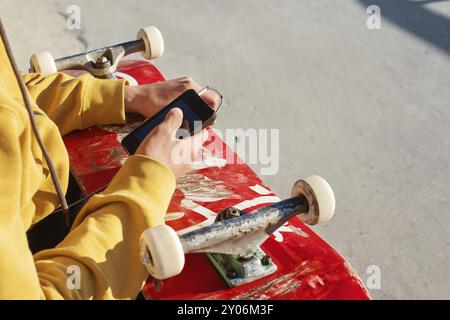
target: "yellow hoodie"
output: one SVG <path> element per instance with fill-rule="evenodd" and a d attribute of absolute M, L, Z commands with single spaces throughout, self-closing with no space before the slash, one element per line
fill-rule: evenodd
<path fill-rule="evenodd" d="M 27 242 L 26 232 L 34 224 L 53 212 L 59 203 L 45 160 L 33 134 L 28 115 L 2 40 L 0 43 L 0 299 L 131 299 L 136 297 L 147 275 L 139 260 L 139 235 L 146 228 L 164 223 L 164 216 L 175 187 L 175 175 L 163 164 L 146 156 L 134 156 L 128 159 L 106 190 L 101 194 L 92 197 L 79 214 L 69 234 L 56 248 L 40 252 L 33 257 Z M 33 101 L 33 107 L 38 129 L 53 161 L 63 188 L 67 189 L 69 173 L 68 155 L 60 136 L 74 130 L 102 124 L 123 123 L 125 119 L 124 104 L 124 80 L 99 80 L 87 75 L 77 79 L 62 74 L 56 74 L 46 77 L 39 74 L 27 74 L 23 77 Z M 68 285 L 71 274 L 79 268 L 80 272 L 80 290 Z"/>

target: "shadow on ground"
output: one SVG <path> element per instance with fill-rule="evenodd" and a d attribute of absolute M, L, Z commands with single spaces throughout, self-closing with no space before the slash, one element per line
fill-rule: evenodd
<path fill-rule="evenodd" d="M 443 51 L 450 56 L 450 37 L 448 36 L 450 28 L 450 19 L 443 15 L 426 8 L 425 5 L 433 3 L 448 1 L 449 0 L 426 0 L 422 1 L 404 0 L 356 0 L 361 4 L 367 7 L 371 5 L 379 5 L 383 19 L 387 19 L 399 27 L 425 41 Z"/>

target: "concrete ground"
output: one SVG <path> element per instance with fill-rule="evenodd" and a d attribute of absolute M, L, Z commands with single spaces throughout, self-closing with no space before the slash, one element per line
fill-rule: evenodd
<path fill-rule="evenodd" d="M 355 267 L 365 282 L 368 278 L 367 268 L 373 264 L 381 268 L 381 289 L 370 291 L 375 299 L 450 299 L 450 138 L 450 1 L 370 0 L 321 1 L 275 0 L 116 1 L 56 0 L 26 1 L 2 0 L 0 14 L 6 24 L 12 45 L 21 66 L 26 69 L 28 58 L 33 52 L 48 49 L 57 57 L 130 39 L 141 26 L 152 24 L 159 26 L 166 40 L 166 54 L 157 64 L 168 78 L 187 74 L 205 84 L 213 84 L 223 91 L 227 100 L 217 128 L 280 128 L 280 171 L 275 175 L 263 178 L 280 195 L 286 196 L 294 179 L 316 173 L 327 178 L 337 194 L 337 213 L 332 223 L 314 229 L 337 248 Z M 75 4 L 81 7 L 82 30 L 68 31 L 64 16 L 67 6 Z M 382 30 L 368 30 L 366 8 L 372 4 L 379 4 L 382 14 Z"/>

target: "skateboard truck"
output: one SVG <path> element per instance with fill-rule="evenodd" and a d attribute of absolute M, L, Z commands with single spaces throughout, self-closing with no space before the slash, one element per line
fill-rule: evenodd
<path fill-rule="evenodd" d="M 112 78 L 122 58 L 131 54 L 141 52 L 144 58 L 148 60 L 156 59 L 162 56 L 164 52 L 164 41 L 160 31 L 154 26 L 142 28 L 137 35 L 137 40 L 127 42 L 112 46 L 94 50 L 84 53 L 74 55 L 55 60 L 51 54 L 47 51 L 40 52 L 33 55 L 30 60 L 30 72 L 36 72 L 41 73 L 46 76 L 53 73 L 66 70 L 85 70 L 91 73 L 94 77 L 107 79 Z"/>
<path fill-rule="evenodd" d="M 322 177 L 312 176 L 295 182 L 292 192 L 292 198 L 246 213 L 240 211 L 234 208 L 227 209 L 218 214 L 217 220 L 212 224 L 179 236 L 173 229 L 166 225 L 161 225 L 148 229 L 142 233 L 140 240 L 140 250 L 141 260 L 153 278 L 163 280 L 179 274 L 184 269 L 185 254 L 194 253 L 205 253 L 229 286 L 236 286 L 253 281 L 268 275 L 276 271 L 276 266 L 260 247 L 274 231 L 296 216 L 306 223 L 312 225 L 328 221 L 332 218 L 335 208 L 335 196 L 330 186 Z"/>
<path fill-rule="evenodd" d="M 273 273 L 277 270 L 277 266 L 272 261 L 270 257 L 259 247 L 256 247 L 254 252 L 247 256 L 241 256 L 229 254 L 213 253 L 206 253 L 207 257 L 214 266 L 229 287 L 234 287 L 242 285 L 246 283 L 251 282 L 269 275 Z M 215 222 L 218 222 L 236 218 L 248 213 L 233 207 L 220 211 Z"/>

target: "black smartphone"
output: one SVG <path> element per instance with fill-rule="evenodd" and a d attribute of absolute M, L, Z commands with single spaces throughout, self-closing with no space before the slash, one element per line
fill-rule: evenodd
<path fill-rule="evenodd" d="M 192 135 L 194 133 L 200 131 L 200 125 L 202 130 L 213 123 L 216 118 L 216 112 L 199 96 L 195 90 L 188 90 L 181 95 L 154 116 L 143 123 L 124 138 L 121 143 L 123 148 L 131 155 L 135 154 L 136 151 L 140 144 L 153 129 L 163 122 L 166 116 L 170 110 L 176 107 L 180 108 L 183 112 L 183 123 L 180 128 Z"/>

